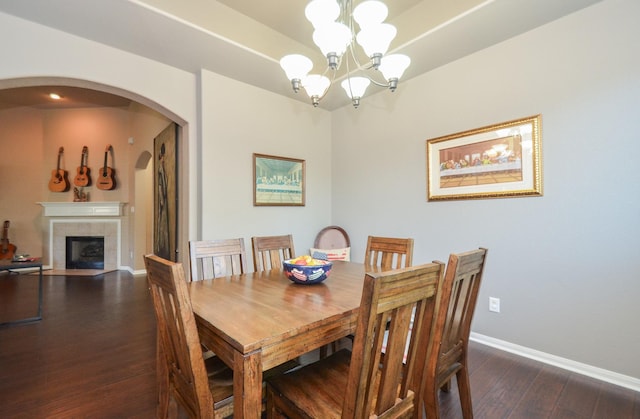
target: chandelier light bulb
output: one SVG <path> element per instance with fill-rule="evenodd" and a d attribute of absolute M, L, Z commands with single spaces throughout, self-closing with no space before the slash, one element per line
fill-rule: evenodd
<path fill-rule="evenodd" d="M 311 74 L 306 77 L 302 82 L 302 84 L 309 97 L 311 98 L 314 106 L 317 106 L 319 102 L 319 99 L 323 96 L 330 85 L 330 80 L 326 77 L 321 75 L 315 74 Z"/>
<path fill-rule="evenodd" d="M 359 25 L 361 29 L 363 29 L 368 26 L 382 23 L 386 18 L 388 14 L 388 9 L 386 5 L 380 1 L 374 0 L 362 1 L 358 6 L 356 6 L 353 12 L 353 18 Z"/>
<path fill-rule="evenodd" d="M 353 104 L 356 109 L 359 105 L 359 100 L 364 94 L 366 90 L 370 83 L 369 79 L 365 77 L 355 76 L 357 77 L 350 77 L 342 81 L 341 85 L 350 99 L 352 99 Z"/>
<path fill-rule="evenodd" d="M 395 27 L 390 24 L 382 23 L 379 24 L 368 26 L 363 29 L 358 33 L 356 38 L 358 43 L 364 50 L 368 57 L 372 57 L 377 54 L 384 55 L 389 48 L 391 42 L 396 35 L 397 31 Z"/>
<path fill-rule="evenodd" d="M 293 90 L 297 93 L 300 90 L 301 80 L 305 78 L 313 65 L 311 59 L 299 54 L 292 54 L 284 56 L 280 61 L 280 64 L 287 76 L 287 77 L 291 82 Z"/>
<path fill-rule="evenodd" d="M 411 60 L 408 56 L 401 54 L 391 54 L 382 58 L 381 63 L 378 69 L 383 75 L 385 79 L 389 81 L 391 90 L 393 91 L 397 85 L 398 80 L 403 74 L 410 64 Z"/>
<path fill-rule="evenodd" d="M 327 56 L 331 53 L 341 56 L 345 51 L 351 40 L 351 31 L 346 25 L 336 22 L 331 22 L 316 28 L 313 34 L 313 41 L 320 49 L 325 56 Z"/>
<path fill-rule="evenodd" d="M 305 7 L 305 16 L 312 24 L 314 28 L 315 28 L 334 21 L 340 16 L 340 5 L 334 0 L 313 0 Z"/>
<path fill-rule="evenodd" d="M 296 79 L 303 79 L 308 73 L 312 69 L 313 65 L 311 60 L 305 56 L 298 54 L 292 54 L 284 56 L 280 61 L 280 65 L 285 72 L 289 80 Z"/>

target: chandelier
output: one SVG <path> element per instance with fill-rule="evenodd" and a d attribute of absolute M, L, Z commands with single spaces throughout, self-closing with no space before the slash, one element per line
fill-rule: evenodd
<path fill-rule="evenodd" d="M 359 105 L 360 101 L 370 83 L 395 91 L 398 81 L 410 63 L 410 57 L 400 54 L 385 55 L 396 33 L 396 28 L 392 25 L 384 22 L 388 13 L 387 5 L 377 0 L 362 1 L 353 9 L 351 0 L 313 0 L 306 6 L 305 13 L 306 17 L 314 27 L 313 40 L 327 60 L 327 67 L 323 74 L 308 74 L 313 66 L 311 59 L 299 54 L 286 55 L 280 60 L 280 64 L 291 82 L 293 90 L 297 93 L 301 87 L 305 89 L 315 108 L 333 85 L 339 69 L 344 66 L 346 75 L 341 84 L 356 109 Z M 356 43 L 362 48 L 368 58 L 368 62 L 360 64 L 356 50 Z"/>

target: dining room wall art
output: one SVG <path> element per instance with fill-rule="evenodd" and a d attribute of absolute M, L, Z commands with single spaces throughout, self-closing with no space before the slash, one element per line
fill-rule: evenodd
<path fill-rule="evenodd" d="M 427 201 L 535 196 L 542 196 L 541 114 L 426 140 L 427 180 Z"/>
<path fill-rule="evenodd" d="M 305 161 L 298 159 L 253 153 L 253 177 L 254 181 L 253 192 L 254 206 L 305 206 Z"/>
<path fill-rule="evenodd" d="M 153 231 L 154 249 L 155 254 L 167 260 L 176 261 L 177 257 L 176 251 L 177 243 L 177 193 L 176 189 L 177 175 L 176 161 L 178 128 L 177 124 L 172 123 L 159 134 L 154 140 L 154 227 Z"/>

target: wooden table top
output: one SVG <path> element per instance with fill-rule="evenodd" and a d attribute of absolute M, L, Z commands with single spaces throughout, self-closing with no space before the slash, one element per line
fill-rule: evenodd
<path fill-rule="evenodd" d="M 260 273 L 249 273 L 239 276 L 192 282 L 189 287 L 193 309 L 200 322 L 204 324 L 236 350 L 245 354 L 285 340 L 294 335 L 303 334 L 310 330 L 346 317 L 355 317 L 360 304 L 365 268 L 363 264 L 335 261 L 328 278 L 320 284 L 304 285 L 292 283 L 281 270 L 273 270 Z"/>

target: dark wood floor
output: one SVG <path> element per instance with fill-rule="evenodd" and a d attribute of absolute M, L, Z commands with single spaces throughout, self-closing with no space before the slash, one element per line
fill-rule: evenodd
<path fill-rule="evenodd" d="M 94 277 L 49 276 L 44 278 L 44 320 L 38 323 L 0 329 L 0 418 L 153 418 L 155 414 L 155 322 L 145 279 L 122 272 L 113 272 Z M 477 344 L 472 343 L 470 356 L 471 382 L 475 418 L 640 418 L 640 393 L 629 390 Z M 33 316 L 36 306 L 37 276 L 0 275 L 0 321 L 6 321 L 13 315 Z M 461 417 L 456 390 L 441 396 L 442 415 L 444 419 Z"/>

